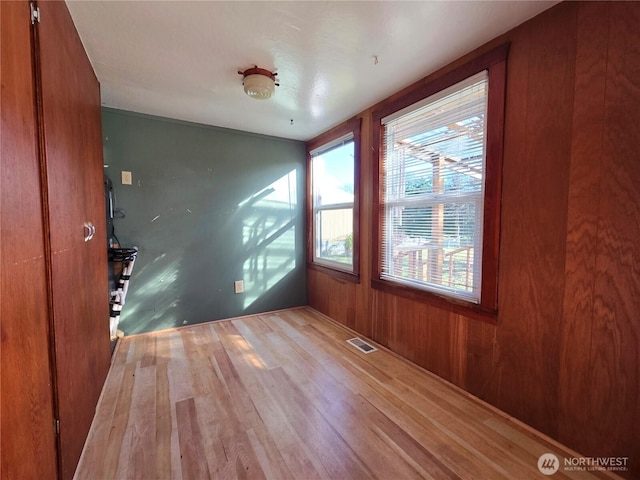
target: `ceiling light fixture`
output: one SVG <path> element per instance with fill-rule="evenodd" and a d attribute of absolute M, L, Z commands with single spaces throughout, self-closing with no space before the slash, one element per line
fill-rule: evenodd
<path fill-rule="evenodd" d="M 273 73 L 268 70 L 260 68 L 257 65 L 244 71 L 238 71 L 238 74 L 243 75 L 243 79 L 244 91 L 249 97 L 257 99 L 267 99 L 271 97 L 275 91 L 275 87 L 280 85 L 274 81 L 277 73 Z"/>

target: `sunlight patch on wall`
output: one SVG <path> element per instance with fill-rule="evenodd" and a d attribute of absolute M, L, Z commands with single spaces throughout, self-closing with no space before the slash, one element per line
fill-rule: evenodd
<path fill-rule="evenodd" d="M 127 335 L 139 333 L 145 330 L 148 324 L 153 324 L 155 329 L 173 328 L 178 325 L 178 307 L 180 299 L 168 292 L 175 288 L 175 283 L 178 279 L 181 256 L 170 260 L 164 252 L 138 272 L 134 272 L 132 281 L 136 288 L 130 290 L 130 294 L 127 298 L 120 324 L 125 330 Z M 140 306 L 153 304 L 153 311 L 144 311 Z"/>
<path fill-rule="evenodd" d="M 243 214 L 242 223 L 242 240 L 246 258 L 243 264 L 243 277 L 245 288 L 243 307 L 247 308 L 279 282 L 296 267 L 295 223 L 297 186 L 296 170 L 294 169 L 248 199 L 242 202 L 239 206 Z"/>

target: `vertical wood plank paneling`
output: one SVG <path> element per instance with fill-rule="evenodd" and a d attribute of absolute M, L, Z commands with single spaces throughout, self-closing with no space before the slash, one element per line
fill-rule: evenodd
<path fill-rule="evenodd" d="M 451 369 L 450 379 L 452 383 L 462 388 L 466 388 L 467 370 L 468 319 L 460 315 L 452 315 L 451 317 L 444 320 L 449 322 L 451 330 L 449 350 Z"/>
<path fill-rule="evenodd" d="M 505 328 L 510 329 L 512 337 L 521 334 L 516 328 L 526 331 L 529 323 L 528 311 L 518 309 L 515 302 L 519 298 L 527 298 L 528 292 L 525 285 L 521 282 L 520 261 L 519 256 L 526 214 L 523 210 L 518 199 L 520 193 L 526 189 L 527 177 L 522 170 L 522 159 L 527 158 L 528 147 L 527 136 L 527 115 L 530 98 L 524 93 L 528 91 L 529 74 L 530 42 L 531 22 L 527 22 L 510 35 L 511 42 L 507 67 L 507 79 L 504 142 L 501 234 L 498 291 L 498 327 L 495 332 L 496 340 L 493 368 L 489 377 L 483 381 L 490 384 L 493 390 L 494 405 L 499 401 L 499 392 L 505 392 L 501 388 L 502 370 L 506 364 L 513 371 L 526 371 L 531 357 L 521 355 L 517 344 L 507 341 L 497 342 L 497 336 L 500 331 L 502 338 L 509 336 L 509 332 L 501 333 Z"/>
<path fill-rule="evenodd" d="M 598 419 L 593 426 L 594 435 L 589 445 L 594 450 L 604 448 L 594 439 L 608 439 L 607 452 L 628 452 L 636 468 L 640 470 L 640 432 L 629 428 L 640 401 L 640 324 L 638 317 L 640 310 L 640 140 L 637 127 L 640 123 L 640 11 L 637 3 L 616 2 L 611 4 L 611 21 L 606 85 L 604 130 L 598 235 L 598 249 L 595 270 L 595 288 L 591 364 L 593 375 L 592 384 L 599 386 L 591 397 L 589 418 Z"/>
<path fill-rule="evenodd" d="M 386 326 L 385 338 L 388 347 L 406 358 L 410 358 L 415 362 L 415 357 L 424 351 L 424 346 L 428 338 L 425 332 L 421 335 L 416 335 L 416 330 L 425 328 L 424 323 L 420 323 L 419 318 L 421 311 L 413 309 L 407 309 L 405 314 L 403 307 L 408 301 L 402 297 L 394 298 L 385 293 L 385 303 L 391 300 L 387 305 L 387 309 L 379 317 L 379 323 Z M 423 343 L 417 346 L 413 343 L 419 339 Z M 412 343 L 407 339 L 416 339 Z"/>
<path fill-rule="evenodd" d="M 565 275 L 565 290 L 563 312 L 559 404 L 559 409 L 565 413 L 559 417 L 559 438 L 580 438 L 584 419 L 589 417 L 589 400 L 592 388 L 592 376 L 590 356 L 593 317 L 594 275 L 596 259 L 601 176 L 605 170 L 603 163 L 603 150 L 604 106 L 607 52 L 609 36 L 609 3 L 590 2 L 580 6 L 578 14 L 572 145 L 568 199 Z"/>
<path fill-rule="evenodd" d="M 466 372 L 465 384 L 461 386 L 471 393 L 488 402 L 495 405 L 497 401 L 496 375 L 494 374 L 496 369 L 496 327 L 486 322 L 467 320 Z"/>
<path fill-rule="evenodd" d="M 316 305 L 320 308 L 325 312 L 327 311 L 327 306 L 325 301 L 323 301 L 323 298 L 320 294 L 320 288 L 321 280 L 327 277 L 326 275 L 321 275 L 317 272 L 311 269 L 307 269 L 307 293 L 308 303 L 311 305 Z"/>
<path fill-rule="evenodd" d="M 448 312 L 436 308 L 430 307 L 425 313 L 414 320 L 415 324 L 421 328 L 413 333 L 420 337 L 428 339 L 425 348 L 420 351 L 418 359 L 422 363 L 426 362 L 427 368 L 431 371 L 444 378 L 452 379 L 451 344 L 452 315 Z M 408 312 L 414 310 L 409 300 L 405 300 L 404 312 Z"/>
<path fill-rule="evenodd" d="M 506 157 L 504 162 L 517 165 L 519 178 L 517 191 L 510 184 L 511 194 L 502 201 L 516 205 L 504 211 L 504 226 L 517 241 L 509 245 L 511 254 L 517 261 L 517 269 L 505 286 L 510 289 L 503 300 L 498 340 L 503 351 L 509 350 L 512 354 L 500 359 L 501 381 L 498 406 L 521 417 L 526 416 L 532 425 L 552 435 L 556 435 L 560 331 L 564 284 L 564 267 L 569 159 L 571 143 L 575 46 L 576 8 L 570 4 L 565 4 L 551 12 L 542 14 L 532 21 L 528 34 L 528 78 L 526 89 L 514 93 L 528 97 L 525 138 L 510 140 L 525 142 L 526 148 L 525 157 Z M 519 357 L 519 365 L 514 364 L 513 357 Z M 519 292 L 511 290 L 517 284 Z M 515 106 L 507 105 L 508 110 Z"/>
<path fill-rule="evenodd" d="M 374 300 L 372 303 L 377 308 L 372 308 L 371 315 L 374 320 L 372 338 L 376 341 L 401 354 L 390 345 L 390 340 L 392 337 L 390 328 L 391 322 L 395 315 L 396 307 L 399 298 L 378 290 L 372 290 L 371 294 Z M 420 340 L 416 338 L 415 341 Z"/>
<path fill-rule="evenodd" d="M 367 336 L 371 336 L 373 331 L 373 317 L 371 313 L 371 290 L 369 286 L 371 275 L 371 254 L 372 232 L 370 227 L 372 223 L 372 212 L 370 207 L 373 202 L 372 182 L 373 168 L 373 163 L 371 147 L 371 119 L 369 115 L 362 115 L 361 128 L 360 173 L 360 227 L 359 231 L 360 237 L 360 282 L 355 288 L 356 301 L 354 315 L 355 319 L 353 328 Z"/>

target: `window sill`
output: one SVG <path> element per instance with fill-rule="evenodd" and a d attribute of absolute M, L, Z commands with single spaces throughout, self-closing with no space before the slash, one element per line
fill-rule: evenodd
<path fill-rule="evenodd" d="M 359 274 L 351 272 L 335 269 L 322 265 L 310 262 L 307 262 L 308 269 L 320 272 L 328 275 L 335 278 L 353 283 L 360 283 L 360 278 Z"/>
<path fill-rule="evenodd" d="M 371 288 L 381 291 L 426 304 L 461 315 L 486 322 L 492 324 L 497 324 L 497 310 L 486 307 L 481 305 L 454 299 L 438 295 L 434 293 L 378 279 L 371 279 Z"/>

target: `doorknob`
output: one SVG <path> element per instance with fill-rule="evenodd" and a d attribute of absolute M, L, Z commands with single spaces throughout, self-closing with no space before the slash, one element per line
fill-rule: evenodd
<path fill-rule="evenodd" d="M 95 234 L 96 230 L 95 226 L 91 223 L 89 222 L 85 222 L 84 225 L 84 229 L 85 233 L 84 237 L 84 241 L 87 242 L 91 240 Z"/>

